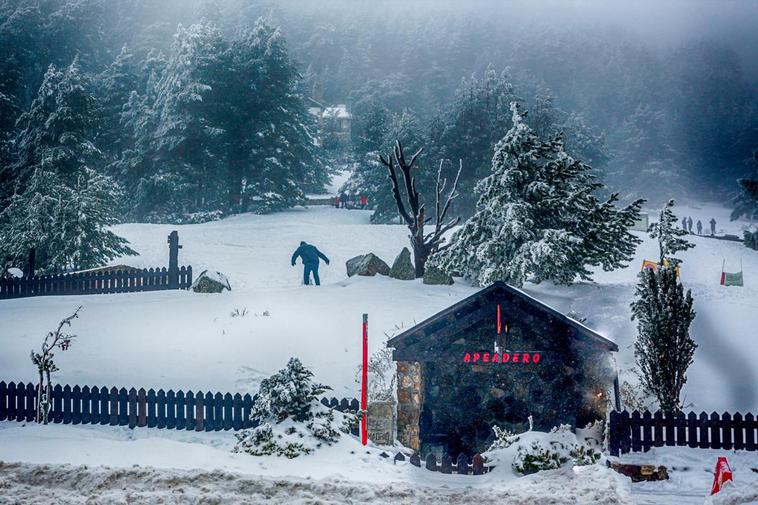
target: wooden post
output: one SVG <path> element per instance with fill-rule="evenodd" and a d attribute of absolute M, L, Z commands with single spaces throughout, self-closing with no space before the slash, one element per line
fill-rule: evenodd
<path fill-rule="evenodd" d="M 368 413 L 367 398 L 368 366 L 368 314 L 364 313 L 363 315 L 362 334 L 362 373 L 361 396 L 361 408 L 362 412 L 361 423 L 361 442 L 363 446 L 367 445 L 368 438 L 367 427 L 367 417 Z"/>
<path fill-rule="evenodd" d="M 168 237 L 169 251 L 168 285 L 168 289 L 179 289 L 179 284 L 178 251 L 183 247 L 179 244 L 178 231 L 172 231 Z"/>

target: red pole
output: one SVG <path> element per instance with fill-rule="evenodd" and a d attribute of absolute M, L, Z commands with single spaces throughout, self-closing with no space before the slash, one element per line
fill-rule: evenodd
<path fill-rule="evenodd" d="M 362 336 L 362 373 L 361 396 L 361 410 L 363 411 L 363 415 L 361 418 L 361 442 L 363 446 L 367 445 L 368 438 L 367 429 L 367 394 L 368 372 L 368 314 L 363 313 Z"/>

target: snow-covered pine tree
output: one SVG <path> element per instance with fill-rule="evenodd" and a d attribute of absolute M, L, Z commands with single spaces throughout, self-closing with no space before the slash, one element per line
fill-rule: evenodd
<path fill-rule="evenodd" d="M 247 127 L 249 132 L 247 165 L 249 169 L 243 172 L 243 200 L 248 203 L 250 208 L 258 212 L 269 212 L 291 207 L 305 201 L 305 194 L 309 192 L 321 192 L 328 181 L 328 170 L 314 140 L 315 124 L 306 107 L 304 98 L 298 91 L 300 76 L 296 63 L 288 53 L 285 40 L 280 31 L 260 18 L 252 30 L 243 35 L 239 45 L 244 47 L 249 59 L 244 63 L 249 71 L 256 75 L 255 88 L 256 101 L 248 105 L 254 112 Z"/>
<path fill-rule="evenodd" d="M 660 212 L 659 222 L 649 226 L 650 236 L 658 240 L 660 256 L 660 262 L 657 269 L 646 269 L 640 273 L 632 309 L 632 320 L 637 320 L 638 336 L 635 345 L 635 356 L 643 386 L 658 399 L 659 404 L 665 412 L 676 412 L 680 407 L 680 393 L 686 381 L 686 371 L 693 361 L 694 352 L 697 346 L 689 334 L 689 327 L 695 316 L 690 289 L 685 292 L 679 280 L 678 265 L 682 261 L 674 256 L 677 252 L 686 250 L 695 246 L 682 237 L 688 233 L 678 227 L 678 219 L 673 212 L 674 200 L 669 200 Z"/>
<path fill-rule="evenodd" d="M 39 167 L 33 174 L 24 192 L 13 196 L 7 207 L 0 212 L 0 256 L 6 267 L 23 265 L 31 248 L 36 248 L 37 272 L 42 274 L 97 267 L 118 256 L 136 254 L 128 245 L 127 241 L 106 228 L 118 222 L 116 215 L 117 203 L 119 199 L 118 188 L 111 179 L 86 167 L 79 173 L 73 186 L 66 185 L 55 173 Z"/>
<path fill-rule="evenodd" d="M 99 147 L 114 159 L 119 159 L 125 146 L 125 131 L 121 123 L 123 108 L 128 103 L 131 93 L 141 88 L 133 55 L 125 44 L 115 59 L 99 76 L 97 81 L 98 101 L 98 124 L 96 142 Z"/>
<path fill-rule="evenodd" d="M 50 64 L 30 108 L 18 119 L 16 136 L 13 140 L 15 161 L 10 168 L 15 191 L 21 192 L 31 175 L 40 167 L 54 172 L 64 183 L 73 184 L 82 168 L 86 166 L 92 167 L 101 160 L 101 153 L 93 143 L 95 117 L 95 103 L 89 80 L 80 68 L 77 57 L 69 66 L 61 70 Z"/>
<path fill-rule="evenodd" d="M 222 67 L 220 57 L 225 49 L 225 42 L 219 30 L 211 25 L 195 24 L 187 28 L 180 25 L 174 37 L 171 54 L 156 86 L 155 104 L 156 125 L 152 140 L 156 155 L 155 166 L 158 171 L 150 176 L 153 182 L 175 182 L 171 185 L 161 184 L 166 191 L 161 197 L 162 202 L 147 202 L 153 204 L 171 202 L 170 207 L 177 216 L 184 216 L 194 212 L 219 209 L 223 201 L 223 173 L 218 161 L 223 158 L 224 143 L 222 137 L 223 132 L 213 120 L 220 91 L 212 87 Z"/>
<path fill-rule="evenodd" d="M 661 210 L 659 214 L 659 221 L 649 225 L 649 231 L 651 238 L 657 239 L 659 247 L 660 265 L 663 265 L 666 260 L 670 262 L 673 267 L 682 262 L 674 256 L 677 252 L 687 250 L 696 246 L 683 238 L 689 233 L 678 226 L 679 221 L 673 210 L 675 203 L 673 199 L 670 199 Z"/>
<path fill-rule="evenodd" d="M 758 151 L 754 151 L 755 173 L 754 177 L 739 178 L 738 183 L 740 187 L 740 192 L 735 198 L 733 202 L 735 206 L 730 216 L 730 220 L 736 220 L 743 216 L 754 220 L 758 220 Z"/>
<path fill-rule="evenodd" d="M 635 342 L 635 357 L 642 383 L 645 389 L 656 397 L 662 410 L 666 412 L 676 412 L 681 406 L 680 399 L 681 391 L 686 381 L 686 371 L 693 362 L 696 344 L 689 334 L 689 327 L 695 316 L 690 289 L 685 292 L 678 278 L 676 267 L 671 263 L 669 266 L 660 266 L 655 270 L 645 270 L 639 274 L 640 278 L 635 293 L 635 300 L 632 304 L 632 319 L 637 320 L 638 336 Z"/>
<path fill-rule="evenodd" d="M 528 281 L 537 283 L 546 280 L 568 285 L 578 278 L 591 280 L 590 266 L 601 266 L 605 271 L 617 268 L 630 260 L 640 240 L 627 231 L 638 217 L 642 200 L 638 200 L 623 208 L 616 208 L 617 194 L 613 194 L 603 202 L 594 194 L 604 186 L 594 178 L 590 167 L 568 155 L 559 136 L 543 143 L 525 122 L 518 104 L 513 101 L 511 105 L 513 126 L 497 145 L 492 162 L 492 173 L 475 187 L 479 197 L 476 212 L 453 237 L 449 248 L 431 258 L 430 264 L 483 285 L 500 280 L 519 286 Z"/>
<path fill-rule="evenodd" d="M 101 265 L 111 258 L 126 254 L 134 254 L 125 241 L 106 228 L 116 222 L 118 187 L 109 179 L 96 173 L 95 168 L 102 163 L 102 153 L 93 145 L 94 103 L 88 81 L 81 72 L 76 58 L 68 68 L 60 71 L 51 65 L 30 108 L 19 120 L 19 131 L 15 139 L 15 162 L 12 168 L 16 182 L 15 191 L 0 214 L 0 257 L 7 264 L 22 265 L 31 247 L 37 250 L 38 270 L 44 274 L 73 268 L 87 268 Z"/>
<path fill-rule="evenodd" d="M 251 410 L 250 420 L 255 424 L 253 428 L 242 430 L 236 434 L 237 442 L 234 451 L 258 456 L 265 455 L 274 455 L 292 458 L 309 453 L 325 444 L 329 445 L 337 441 L 342 433 L 349 433 L 350 427 L 355 421 L 354 415 L 332 411 L 320 403 L 317 397 L 330 388 L 312 381 L 313 373 L 302 365 L 299 359 L 291 357 L 286 367 L 270 377 L 262 381 Z"/>
<path fill-rule="evenodd" d="M 318 396 L 330 389 L 326 386 L 313 382 L 313 372 L 304 367 L 299 358 L 290 358 L 286 367 L 270 377 L 262 381 L 251 412 L 251 420 L 259 422 L 273 421 L 280 422 L 289 417 L 301 422 L 312 418 L 311 406 Z"/>

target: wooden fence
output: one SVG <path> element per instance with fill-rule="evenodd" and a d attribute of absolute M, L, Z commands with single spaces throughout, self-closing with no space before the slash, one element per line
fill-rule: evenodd
<path fill-rule="evenodd" d="M 693 448 L 758 451 L 758 421 L 752 413 L 743 415 L 739 412 L 732 415 L 728 413 L 718 414 L 714 412 L 709 415 L 705 412 L 698 414 L 692 412 L 688 414 L 680 413 L 667 415 L 659 411 L 652 414 L 648 411 L 641 413 L 635 410 L 631 414 L 626 411 L 612 411 L 610 417 L 610 453 L 615 456 L 625 453 L 647 451 L 652 447 L 671 446 L 685 446 Z"/>
<path fill-rule="evenodd" d="M 435 471 L 446 474 L 481 475 L 489 472 L 493 469 L 484 465 L 484 458 L 479 454 L 474 455 L 470 461 L 465 454 L 461 454 L 454 460 L 448 455 L 443 455 L 438 462 L 435 454 L 429 454 L 423 461 L 423 467 L 428 470 Z M 414 454 L 409 457 L 409 461 L 413 466 L 422 467 L 422 461 L 418 454 Z M 401 453 L 397 453 L 394 458 L 395 462 L 401 461 L 405 461 L 406 457 Z"/>
<path fill-rule="evenodd" d="M 249 416 L 256 396 L 238 394 L 164 390 L 125 388 L 57 385 L 52 388 L 52 398 L 49 422 L 57 424 L 93 424 L 117 426 L 144 427 L 197 431 L 239 430 L 256 426 Z M 36 417 L 37 401 L 37 385 L 29 383 L 0 382 L 0 421 L 34 422 Z M 446 454 L 438 461 L 435 455 L 429 454 L 423 462 L 417 453 L 408 458 L 399 451 L 394 457 L 395 463 L 408 461 L 411 465 L 446 474 L 481 475 L 490 471 L 479 453 L 470 459 L 461 453 L 455 461 Z M 359 412 L 358 399 L 334 398 L 320 399 L 323 405 L 342 412 Z M 352 433 L 358 436 L 357 425 Z"/>
<path fill-rule="evenodd" d="M 255 396 L 227 393 L 193 392 L 136 389 L 59 385 L 52 389 L 52 402 L 48 420 L 53 423 L 74 424 L 94 424 L 136 427 L 153 427 L 169 429 L 204 431 L 237 430 L 253 427 L 250 415 Z M 37 385 L 30 383 L 0 382 L 0 420 L 35 421 L 37 397 Z M 359 402 L 355 399 L 341 399 L 321 399 L 323 404 L 340 411 L 358 410 Z"/>
<path fill-rule="evenodd" d="M 192 283 L 192 266 L 181 266 L 175 273 L 166 268 L 134 269 L 103 272 L 87 272 L 19 278 L 0 279 L 0 299 L 18 298 L 23 297 L 53 295 L 80 295 L 137 292 L 173 289 L 185 289 L 190 287 Z"/>

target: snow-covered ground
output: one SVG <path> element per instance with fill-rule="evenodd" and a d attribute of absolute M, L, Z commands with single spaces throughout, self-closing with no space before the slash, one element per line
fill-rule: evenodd
<path fill-rule="evenodd" d="M 371 251 L 390 262 L 408 240 L 403 226 L 369 225 L 369 212 L 320 207 L 294 210 L 267 216 L 241 215 L 217 222 L 183 226 L 126 224 L 115 227 L 141 256 L 113 261 L 138 266 L 161 266 L 167 263 L 166 235 L 177 228 L 181 242 L 180 264 L 191 264 L 197 274 L 205 268 L 223 272 L 230 280 L 233 291 L 214 295 L 177 291 L 106 295 L 27 298 L 0 302 L 0 380 L 35 380 L 28 350 L 39 345 L 44 334 L 81 304 L 84 310 L 71 328 L 78 336 L 71 349 L 58 355 L 57 382 L 71 384 L 255 392 L 259 381 L 284 366 L 290 356 L 297 356 L 316 373 L 316 380 L 333 386 L 333 396 L 357 396 L 356 369 L 359 362 L 361 313 L 368 312 L 371 348 L 377 350 L 388 335 L 414 324 L 476 291 L 463 282 L 450 286 L 427 286 L 418 281 L 398 281 L 385 278 L 347 278 L 344 263 L 350 257 Z M 166 430 L 73 426 L 29 426 L 0 422 L 0 460 L 25 462 L 19 466 L 0 465 L 0 489 L 12 489 L 4 496 L 31 496 L 34 482 L 44 482 L 59 490 L 56 503 L 82 503 L 100 489 L 105 496 L 127 486 L 138 496 L 159 497 L 169 503 L 182 500 L 176 496 L 209 493 L 209 503 L 235 501 L 233 493 L 262 493 L 275 503 L 284 501 L 288 493 L 303 502 L 347 503 L 369 497 L 376 502 L 420 503 L 433 493 L 435 501 L 457 503 L 491 498 L 505 492 L 512 503 L 630 503 L 628 482 L 600 467 L 578 472 L 557 472 L 501 483 L 492 474 L 481 477 L 443 476 L 408 466 L 397 467 L 359 449 L 342 445 L 293 461 L 230 454 L 231 433 L 197 434 Z M 758 254 L 737 243 L 694 237 L 696 248 L 683 253 L 682 280 L 694 293 L 697 315 L 691 332 L 699 345 L 684 393 L 692 410 L 758 412 L 758 301 Z M 594 282 L 565 287 L 546 284 L 525 286 L 527 292 L 563 311 L 574 310 L 588 319 L 585 323 L 619 344 L 618 364 L 623 378 L 632 379 L 634 324 L 629 318 L 629 305 L 642 259 L 656 259 L 657 245 L 646 238 L 628 269 L 597 273 Z M 634 501 L 641 503 L 703 503 L 690 494 L 687 502 L 671 497 L 680 491 L 698 493 L 709 478 L 705 470 L 674 477 L 670 483 L 632 486 Z M 290 267 L 290 256 L 302 239 L 315 244 L 333 261 L 321 269 L 322 287 L 302 287 L 302 266 Z M 705 223 L 715 215 L 718 232 L 738 233 L 744 222 L 729 223 L 727 209 L 712 206 L 676 209 Z M 721 287 L 718 283 L 723 259 L 730 271 L 736 271 L 743 260 L 746 287 Z M 38 464 L 87 464 L 89 468 L 56 466 L 42 472 Z M 716 456 L 708 453 L 697 465 L 710 469 Z M 640 456 L 648 463 L 667 456 L 661 452 Z M 119 466 L 127 470 L 92 469 L 92 465 Z M 234 309 L 248 309 L 244 317 L 232 317 Z M 295 475 L 307 480 L 279 479 Z"/>
<path fill-rule="evenodd" d="M 620 460 L 626 463 L 665 465 L 669 472 L 669 480 L 660 482 L 650 482 L 636 483 L 632 485 L 632 493 L 635 503 L 642 505 L 658 505 L 662 503 L 670 505 L 703 503 L 703 497 L 709 494 L 713 483 L 716 461 L 719 456 L 725 456 L 733 473 L 734 483 L 726 487 L 706 503 L 739 505 L 750 504 L 758 504 L 758 454 L 744 451 L 731 451 L 692 449 L 684 447 L 662 447 L 652 449 L 646 453 L 637 453 L 625 455 Z"/>
<path fill-rule="evenodd" d="M 0 505 L 4 495 L 27 504 L 68 503 L 113 503 L 146 503 L 374 503 L 413 504 L 430 503 L 480 503 L 483 499 L 495 503 L 546 505 L 562 503 L 591 504 L 631 504 L 628 480 L 599 465 L 574 469 L 569 468 L 518 478 L 507 467 L 482 476 L 442 475 L 382 457 L 379 447 L 362 448 L 354 437 L 344 437 L 338 444 L 292 460 L 274 457 L 259 457 L 230 453 L 234 438 L 228 433 L 198 433 L 150 429 L 131 430 L 124 428 L 89 426 L 22 426 L 17 423 L 0 422 L 0 461 L 24 461 L 24 465 L 0 465 Z"/>
<path fill-rule="evenodd" d="M 206 268 L 220 271 L 230 279 L 233 291 L 212 296 L 179 291 L 87 296 L 39 297 L 0 302 L 1 380 L 34 380 L 34 370 L 28 360 L 29 349 L 39 346 L 42 336 L 79 305 L 84 309 L 72 329 L 79 336 L 71 350 L 58 355 L 61 370 L 56 377 L 62 383 L 244 392 L 255 391 L 259 380 L 281 368 L 290 356 L 297 356 L 315 371 L 317 380 L 333 386 L 335 396 L 356 396 L 355 372 L 359 359 L 361 313 L 369 313 L 371 348 L 378 349 L 389 334 L 418 322 L 477 290 L 461 282 L 451 286 L 427 286 L 418 281 L 398 281 L 386 278 L 347 278 L 344 264 L 351 256 L 372 251 L 390 263 L 407 241 L 407 230 L 399 225 L 369 225 L 369 212 L 320 207 L 294 210 L 266 216 L 242 215 L 216 222 L 186 226 L 127 224 L 116 227 L 117 232 L 129 239 L 141 256 L 113 261 L 138 266 L 159 266 L 167 264 L 166 236 L 177 228 L 181 241 L 180 264 L 191 264 L 197 273 Z M 684 392 L 685 400 L 693 410 L 758 412 L 758 329 L 758 254 L 737 243 L 694 236 L 695 248 L 683 254 L 682 279 L 693 292 L 697 314 L 691 333 L 699 344 Z M 642 258 L 656 259 L 657 245 L 646 237 L 630 267 L 612 272 L 597 272 L 594 283 L 580 283 L 573 286 L 527 285 L 524 290 L 565 312 L 573 310 L 587 318 L 586 324 L 618 343 L 621 349 L 617 357 L 622 379 L 633 380 L 633 343 L 636 331 L 628 310 Z M 290 256 L 302 239 L 316 245 L 333 261 L 321 267 L 322 287 L 302 287 L 302 266 L 290 267 Z M 728 223 L 728 210 L 716 207 L 701 209 L 681 207 L 680 212 L 706 221 L 715 214 L 719 229 L 734 233 L 746 223 Z M 719 286 L 722 261 L 734 272 L 744 265 L 746 287 Z M 231 312 L 247 308 L 247 316 L 232 317 Z"/>

